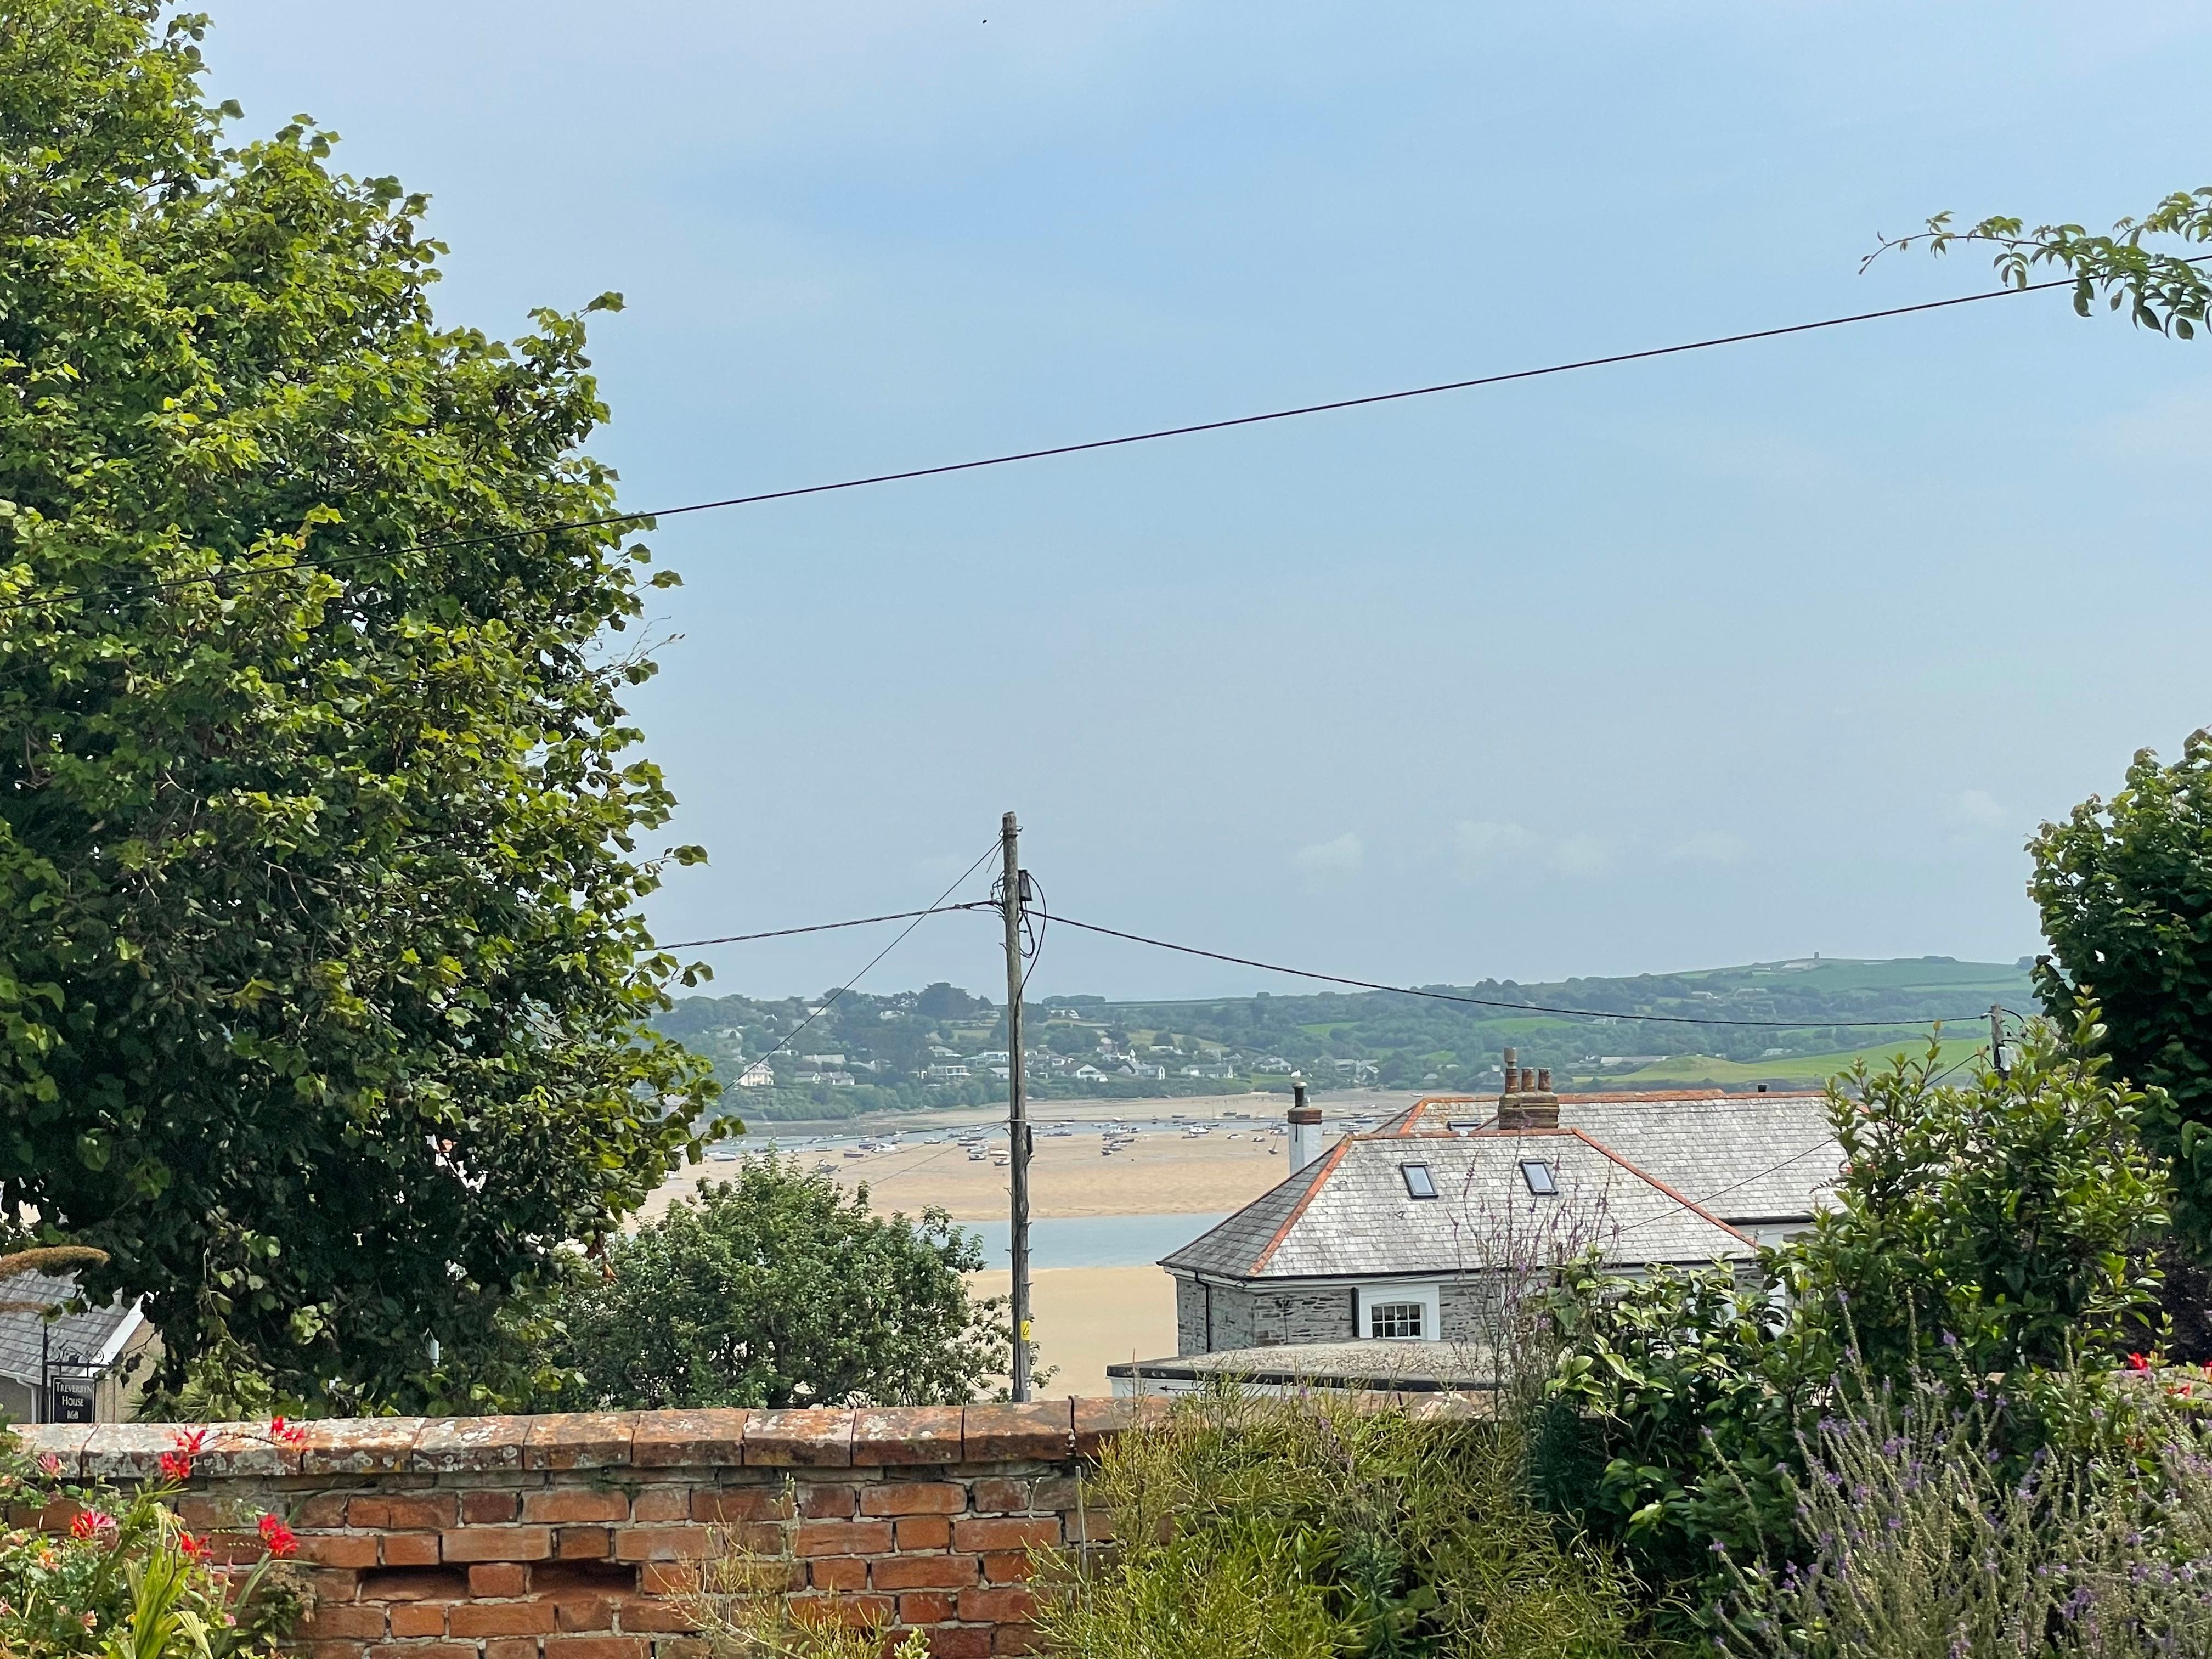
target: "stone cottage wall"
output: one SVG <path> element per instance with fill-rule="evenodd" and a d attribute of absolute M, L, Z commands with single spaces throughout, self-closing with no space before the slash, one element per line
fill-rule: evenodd
<path fill-rule="evenodd" d="M 301 1444 L 275 1444 L 254 1425 L 217 1425 L 179 1504 L 185 1525 L 217 1534 L 271 1511 L 290 1518 L 317 1601 L 300 1639 L 309 1659 L 702 1659 L 702 1650 L 667 1599 L 720 1528 L 763 1554 L 789 1553 L 795 1596 L 840 1596 L 849 1609 L 927 1631 L 937 1659 L 1030 1651 L 1031 1550 L 1108 1540 L 1112 1522 L 1085 1502 L 1084 1473 L 1104 1442 L 1152 1402 L 1074 1399 L 1051 1403 L 867 1410 L 692 1411 L 309 1422 Z M 56 1453 L 71 1474 L 122 1484 L 154 1478 L 176 1431 L 165 1425 L 111 1425 L 21 1428 L 27 1449 Z"/>

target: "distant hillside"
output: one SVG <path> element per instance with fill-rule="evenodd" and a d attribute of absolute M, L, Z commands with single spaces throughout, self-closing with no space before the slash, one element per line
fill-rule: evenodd
<path fill-rule="evenodd" d="M 1561 1087 L 1712 1082 L 1735 1087 L 1819 1081 L 1857 1054 L 1882 1054 L 1924 1042 L 1927 1019 L 1947 1020 L 1946 1039 L 1977 1041 L 1991 1004 L 2027 1012 L 2033 997 L 2025 967 L 1926 958 L 1874 961 L 1816 958 L 1656 975 L 1421 988 L 1505 1002 L 1593 1009 L 1605 1018 L 1581 1018 L 1473 1006 L 1387 993 L 1328 993 L 1179 1001 L 1113 1001 L 1086 994 L 1043 998 L 1026 1011 L 1032 1092 L 1040 1097 L 1127 1098 L 1280 1086 L 1294 1071 L 1324 1085 L 1485 1088 L 1497 1085 L 1503 1048 L 1516 1046 L 1522 1063 L 1552 1067 Z M 807 999 L 684 998 L 656 1024 L 714 1061 L 740 1114 L 761 1119 L 835 1116 L 1004 1099 L 1005 1018 L 989 1000 L 942 984 L 886 996 L 850 992 L 833 1003 L 766 1066 L 773 1082 L 740 1087 L 750 1063 L 771 1050 L 822 1002 Z M 1623 1017 L 1654 1013 L 1688 1019 L 1783 1021 L 1779 1027 L 1640 1023 Z M 1869 1030 L 1846 1022 L 1896 1022 Z"/>

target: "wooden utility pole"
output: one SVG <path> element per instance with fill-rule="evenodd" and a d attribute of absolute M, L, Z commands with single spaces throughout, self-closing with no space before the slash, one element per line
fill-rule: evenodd
<path fill-rule="evenodd" d="M 1011 1395 L 1015 1402 L 1030 1398 L 1030 1309 L 1028 1178 L 1031 1145 L 1026 1115 L 1022 1019 L 1024 979 L 1021 932 L 1025 885 L 1019 863 L 1017 816 L 1010 811 L 1002 816 L 1003 872 L 1000 888 L 1007 982 L 1007 1010 L 1012 1274 L 1011 1308 L 1012 1334 Z"/>

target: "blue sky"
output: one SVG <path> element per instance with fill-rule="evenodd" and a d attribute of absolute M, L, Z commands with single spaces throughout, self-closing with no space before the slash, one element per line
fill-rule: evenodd
<path fill-rule="evenodd" d="M 1029 861 L 1066 914 L 1250 955 L 1405 981 L 1640 972 L 1808 953 L 2011 957 L 2037 948 L 2023 840 L 2212 714 L 2205 343 L 2183 346 L 2036 295 L 1790 340 L 1023 467 L 671 521 L 650 540 L 687 586 L 663 597 L 664 672 L 632 705 L 713 862 L 675 876 L 650 913 L 670 940 L 908 908 L 930 898 L 1020 812 Z M 307 111 L 342 133 L 341 162 L 432 193 L 434 230 L 451 244 L 441 314 L 512 333 L 529 308 L 622 289 L 629 309 L 593 326 L 612 422 L 596 445 L 636 507 L 787 486 L 1909 302 L 1987 286 L 1980 259 L 1860 258 L 1938 209 L 2105 222 L 2212 176 L 2212 19 L 2198 6 L 1749 3 L 1351 6 L 818 0 L 805 4 L 214 1 L 213 80 L 261 131 Z M 1058 992 L 1210 995 L 1289 982 L 1058 933 L 1037 983 Z M 841 983 L 881 941 L 848 933 L 711 952 L 721 988 L 786 994 Z M 991 924 L 963 915 L 925 923 L 866 983 L 998 982 Z"/>

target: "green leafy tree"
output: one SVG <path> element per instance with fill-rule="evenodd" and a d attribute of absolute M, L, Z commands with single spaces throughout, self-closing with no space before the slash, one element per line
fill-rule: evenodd
<path fill-rule="evenodd" d="M 1937 1050 L 1874 1074 L 1863 1066 L 1830 1085 L 1830 1116 L 1844 1157 L 1837 1208 L 1820 1217 L 1810 1234 L 1765 1255 L 1756 1296 L 1726 1270 L 1656 1276 L 1629 1287 L 1584 1268 L 1558 1304 L 1564 1346 L 1553 1390 L 1559 1409 L 1543 1461 L 1546 1489 L 1601 1533 L 1624 1540 L 1654 1576 L 1683 1581 L 1711 1572 L 1715 1543 L 1741 1552 L 1786 1534 L 1800 1439 L 1856 1377 L 1874 1385 L 1932 1380 L 1969 1395 L 2002 1377 L 2014 1455 L 2093 1431 L 2073 1376 L 2081 1359 L 2108 1369 L 2154 1303 L 2158 1282 L 2142 1263 L 2167 1220 L 2163 1169 L 2135 1138 L 2147 1097 L 2113 1077 L 2091 1015 L 2067 1037 L 2041 1021 L 2032 1024 L 2004 1074 L 1986 1066 L 1964 1085 L 1945 1084 Z"/>
<path fill-rule="evenodd" d="M 2195 1359 L 2211 1358 L 2212 1237 L 2212 730 L 2190 737 L 2178 762 L 2165 766 L 2148 750 L 2135 756 L 2122 788 L 2109 802 L 2092 797 L 2061 823 L 2045 823 L 2030 844 L 2036 867 L 2030 884 L 2052 952 L 2036 969 L 2039 994 L 2055 1018 L 2091 997 L 2104 1008 L 2103 1046 L 2123 1073 L 2154 1090 L 2142 1120 L 2142 1138 L 2173 1170 L 2177 1230 L 2165 1258 L 2167 1308 L 2179 1351 Z"/>
<path fill-rule="evenodd" d="M 608 1245 L 602 1278 L 586 1271 L 563 1298 L 562 1364 L 581 1378 L 580 1396 L 597 1407 L 785 1407 L 856 1401 L 885 1405 L 965 1402 L 1004 1364 L 1009 1348 L 998 1302 L 972 1300 L 963 1275 L 984 1265 L 977 1244 L 940 1209 L 926 1208 L 918 1218 L 872 1215 L 865 1184 L 848 1196 L 830 1176 L 802 1171 L 797 1163 L 764 1155 L 744 1159 L 733 1181 L 700 1182 L 696 1200 L 678 1201 L 663 1218 Z"/>
<path fill-rule="evenodd" d="M 527 1385 L 485 1370 L 568 1241 L 602 1239 L 682 1153 L 713 1086 L 680 1047 L 643 1029 L 677 964 L 654 951 L 634 912 L 662 867 L 635 848 L 673 805 L 656 769 L 634 759 L 619 696 L 652 668 L 605 643 L 640 616 L 645 555 L 617 526 L 526 534 L 523 526 L 611 514 L 615 481 L 579 448 L 603 416 L 579 317 L 547 311 L 512 345 L 434 321 L 428 299 L 441 246 L 421 233 L 423 198 L 331 168 L 332 136 L 299 118 L 266 140 L 235 145 L 201 92 L 200 17 L 161 19 L 154 0 L 13 0 L 0 17 L 0 1213 L 108 1251 L 85 1294 L 143 1293 L 165 1340 L 161 1389 L 246 1376 L 211 1396 L 457 1410 Z"/>

